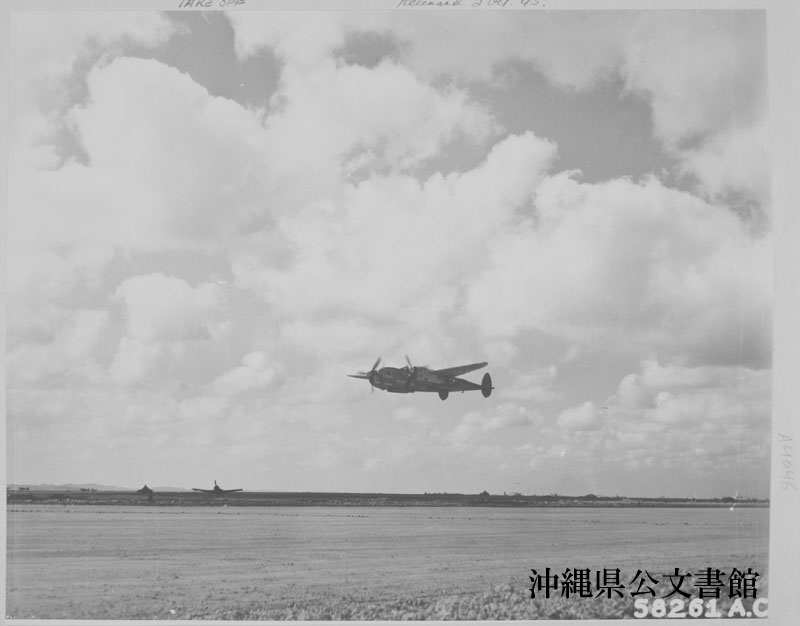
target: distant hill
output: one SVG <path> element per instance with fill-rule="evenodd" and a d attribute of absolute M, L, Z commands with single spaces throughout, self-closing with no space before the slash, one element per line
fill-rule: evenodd
<path fill-rule="evenodd" d="M 91 489 L 99 491 L 135 491 L 133 489 L 115 486 L 92 483 L 76 484 L 71 483 L 67 484 L 9 484 L 7 489 L 16 490 L 22 487 L 26 487 L 32 491 L 79 491 L 83 489 Z"/>
<path fill-rule="evenodd" d="M 7 487 L 8 490 L 16 491 L 21 487 L 31 491 L 60 491 L 65 492 L 87 490 L 125 492 L 134 492 L 141 487 L 133 488 L 93 483 L 73 484 L 75 483 L 64 484 L 48 484 L 9 484 Z M 180 487 L 159 486 L 151 487 L 155 492 L 173 492 L 190 491 L 189 489 Z"/>

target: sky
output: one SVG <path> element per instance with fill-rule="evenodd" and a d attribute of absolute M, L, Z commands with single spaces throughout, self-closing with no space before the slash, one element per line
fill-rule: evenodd
<path fill-rule="evenodd" d="M 337 12 L 19 12 L 10 14 L 9 180 L 7 226 L 7 483 L 97 483 L 120 486 L 224 487 L 276 491 L 435 492 L 704 497 L 768 497 L 772 380 L 772 250 L 765 15 L 761 11 L 443 12 L 390 10 Z M 488 400 L 478 394 L 389 394 L 345 375 L 370 368 L 379 356 L 386 365 L 403 366 L 406 358 L 435 369 L 486 360 L 496 389 Z"/>

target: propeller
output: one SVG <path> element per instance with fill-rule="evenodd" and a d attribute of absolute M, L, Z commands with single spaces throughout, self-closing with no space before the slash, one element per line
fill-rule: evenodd
<path fill-rule="evenodd" d="M 410 359 L 407 354 L 405 357 L 407 364 L 406 370 L 409 375 L 406 382 L 406 386 L 409 390 L 416 381 L 421 370 L 425 370 L 428 366 L 423 366 L 419 367 L 415 366 L 411 363 Z"/>
<path fill-rule="evenodd" d="M 408 364 L 406 369 L 413 375 L 417 372 L 419 368 L 411 363 L 410 359 L 407 354 L 405 357 L 406 359 L 407 364 Z M 423 369 L 428 366 L 422 366 Z"/>
<path fill-rule="evenodd" d="M 355 374 L 351 374 L 346 376 L 362 379 L 368 379 L 371 385 L 371 390 L 374 394 L 374 387 L 373 378 L 381 361 L 381 357 L 379 357 L 374 364 L 371 369 L 367 372 L 359 372 Z"/>

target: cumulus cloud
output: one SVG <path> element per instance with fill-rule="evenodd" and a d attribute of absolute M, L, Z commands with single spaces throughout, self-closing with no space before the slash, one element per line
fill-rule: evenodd
<path fill-rule="evenodd" d="M 745 194 L 763 203 L 767 200 L 768 172 L 765 166 L 766 142 L 766 46 L 763 16 L 732 13 L 701 12 L 690 14 L 678 12 L 668 15 L 642 14 L 631 31 L 620 72 L 629 91 L 643 96 L 650 103 L 655 131 L 666 147 L 677 155 L 681 163 L 681 171 L 696 176 L 706 194 L 712 198 L 731 191 Z M 767 212 L 769 207 L 763 204 L 761 209 Z"/>
<path fill-rule="evenodd" d="M 264 47 L 274 48 L 280 58 L 293 66 L 307 67 L 312 69 L 329 60 L 330 53 L 344 42 L 345 38 L 344 30 L 350 22 L 349 17 L 346 13 L 332 12 L 328 13 L 308 12 L 271 12 L 243 13 L 233 12 L 226 14 L 236 33 L 236 52 L 242 59 L 255 54 Z"/>
<path fill-rule="evenodd" d="M 510 372 L 512 376 L 508 378 L 501 393 L 505 397 L 516 400 L 524 400 L 542 402 L 553 399 L 557 394 L 553 389 L 553 385 L 558 372 L 556 364 L 528 371 L 514 371 Z"/>
<path fill-rule="evenodd" d="M 771 303 L 770 274 L 771 250 L 769 237 L 752 240 L 746 227 L 731 212 L 665 186 L 652 179 L 639 184 L 623 179 L 599 184 L 581 184 L 568 174 L 559 174 L 544 180 L 537 190 L 536 205 L 538 220 L 509 234 L 493 250 L 490 265 L 470 289 L 468 307 L 486 333 L 508 335 L 524 328 L 536 328 L 605 348 L 636 349 L 652 353 L 685 354 L 695 362 L 768 364 L 770 347 L 768 319 Z"/>
<path fill-rule="evenodd" d="M 270 179 L 283 199 L 278 211 L 290 214 L 313 203 L 325 204 L 342 196 L 341 180 L 350 177 L 358 181 L 375 172 L 404 172 L 434 157 L 446 145 L 460 138 L 479 143 L 491 136 L 495 128 L 491 115 L 456 88 L 437 88 L 422 81 L 406 68 L 389 61 L 371 69 L 355 66 L 323 65 L 310 76 L 288 80 L 281 91 L 283 105 L 265 120 L 267 143 L 265 147 Z M 315 179 L 314 187 L 298 185 L 298 179 L 306 180 Z M 320 94 L 325 94 L 324 106 L 320 106 Z"/>
<path fill-rule="evenodd" d="M 696 135 L 712 134 L 744 122 L 751 123 L 763 113 L 766 75 L 764 61 L 765 44 L 762 16 L 707 12 L 674 12 L 667 15 L 644 13 L 639 16 L 628 40 L 622 72 L 629 90 L 644 94 L 651 103 L 655 130 L 668 145 L 676 145 Z"/>
<path fill-rule="evenodd" d="M 645 101 L 651 109 L 655 132 L 665 148 L 679 159 L 681 171 L 695 176 L 708 197 L 733 190 L 763 202 L 768 181 L 763 166 L 756 161 L 764 151 L 763 129 L 766 115 L 765 18 L 753 12 L 697 11 L 650 12 L 572 11 L 546 15 L 516 15 L 509 19 L 485 20 L 479 13 L 439 16 L 429 14 L 423 22 L 410 15 L 315 15 L 305 34 L 302 27 L 281 29 L 282 21 L 266 16 L 260 26 L 243 17 L 232 17 L 240 53 L 247 54 L 268 45 L 289 63 L 301 66 L 303 61 L 325 58 L 351 34 L 365 29 L 389 35 L 397 42 L 396 56 L 428 80 L 454 75 L 465 81 L 497 81 L 499 69 L 510 62 L 529 62 L 555 85 L 587 94 L 604 81 L 620 80 L 623 91 Z M 755 166 L 744 173 L 739 156 Z M 481 55 L 464 55 L 463 49 L 481 49 Z M 280 18 L 296 23 L 297 15 Z M 739 129 L 734 137 L 728 133 L 731 127 Z"/>
<path fill-rule="evenodd" d="M 494 410 L 485 412 L 470 412 L 465 415 L 453 431 L 448 434 L 444 438 L 446 442 L 462 445 L 466 443 L 486 439 L 490 433 L 501 433 L 510 429 L 523 429 L 537 426 L 541 424 L 543 418 L 535 411 L 524 405 L 513 403 L 505 403 L 497 406 Z"/>
<path fill-rule="evenodd" d="M 10 159 L 9 218 L 9 289 L 13 296 L 12 314 L 16 316 L 17 308 L 40 308 L 49 302 L 62 302 L 88 290 L 97 290 L 116 256 L 178 250 L 207 254 L 224 248 L 232 236 L 260 210 L 258 143 L 263 130 L 254 117 L 230 101 L 213 97 L 183 74 L 155 61 L 119 59 L 98 66 L 88 75 L 89 99 L 69 114 L 88 154 L 88 164 L 70 160 L 57 169 L 29 167 L 14 150 Z M 169 98 L 152 98 L 151 93 L 169 93 Z"/>
<path fill-rule="evenodd" d="M 31 383 L 54 377 L 66 376 L 76 376 L 81 379 L 93 381 L 102 380 L 103 374 L 99 359 L 101 339 L 109 324 L 109 316 L 107 311 L 81 309 L 72 311 L 56 310 L 47 325 L 54 330 L 46 335 L 31 335 L 19 342 L 15 342 L 8 356 L 9 373 L 12 379 L 22 380 Z"/>
<path fill-rule="evenodd" d="M 152 343 L 133 337 L 121 337 L 113 360 L 109 368 L 109 376 L 113 382 L 123 385 L 133 384 L 138 382 L 149 374 L 157 358 L 162 353 L 162 345 Z"/>
<path fill-rule="evenodd" d="M 187 75 L 157 60 L 99 56 L 77 86 L 85 97 L 50 107 L 79 143 L 83 158 L 61 161 L 52 142 L 33 144 L 54 131 L 46 114 L 14 119 L 30 127 L 11 159 L 9 273 L 12 366 L 24 389 L 10 401 L 13 409 L 32 418 L 12 422 L 30 435 L 37 428 L 58 434 L 58 416 L 74 408 L 79 429 L 128 452 L 127 470 L 137 471 L 135 448 L 148 445 L 166 465 L 189 460 L 199 447 L 240 453 L 282 480 L 281 488 L 318 488 L 320 467 L 342 488 L 395 486 L 412 475 L 415 488 L 428 489 L 431 476 L 445 476 L 451 490 L 483 477 L 501 490 L 537 470 L 530 484 L 597 490 L 592 482 L 638 468 L 662 486 L 675 458 L 690 471 L 705 470 L 708 457 L 729 468 L 737 458 L 763 465 L 769 381 L 771 238 L 756 238 L 724 203 L 727 193 L 764 194 L 764 168 L 752 146 L 762 146 L 763 103 L 741 85 L 761 78 L 760 58 L 734 65 L 720 52 L 732 43 L 727 17 L 677 15 L 662 23 L 633 12 L 622 14 L 568 12 L 542 18 L 449 16 L 449 36 L 441 36 L 441 15 L 267 12 L 257 15 L 232 14 L 240 59 L 269 47 L 281 63 L 276 95 L 258 111 L 210 94 Z M 476 97 L 510 61 L 532 63 L 557 88 L 585 98 L 605 80 L 649 105 L 658 142 L 675 158 L 675 172 L 697 180 L 692 194 L 654 179 L 581 183 L 578 172 L 558 172 L 556 142 L 531 130 L 507 131 L 500 116 Z M 344 374 L 369 367 L 377 356 L 405 355 L 434 366 L 489 359 L 498 390 L 478 408 L 419 394 L 410 400 L 345 383 Z M 384 38 L 392 53 L 363 66 L 343 58 L 350 37 L 368 31 Z M 130 25 L 138 44 L 155 45 L 171 33 L 160 18 Z M 96 384 L 91 394 L 61 394 L 48 405 L 44 385 L 57 378 Z M 88 33 L 73 41 L 53 75 L 65 76 L 92 45 Z M 600 353 L 609 362 L 578 374 L 575 369 Z M 684 46 L 676 72 L 666 51 L 675 43 Z M 709 61 L 691 66 L 709 34 Z M 128 35 L 109 28 L 108 50 Z M 742 50 L 750 50 L 759 33 L 745 31 Z M 341 434 L 344 424 L 360 435 L 351 440 Z M 718 115 L 739 94 L 736 108 Z"/>
<path fill-rule="evenodd" d="M 221 304 L 219 289 L 215 284 L 204 283 L 193 288 L 184 280 L 159 273 L 154 273 L 126 278 L 116 289 L 115 296 L 125 304 L 125 315 L 127 332 L 130 336 L 147 341 L 160 341 L 207 336 L 210 318 L 218 311 Z"/>
<path fill-rule="evenodd" d="M 262 155 L 267 135 L 255 116 L 230 100 L 210 96 L 206 90 L 175 69 L 153 60 L 123 58 L 95 68 L 88 77 L 89 101 L 86 106 L 74 109 L 71 114 L 90 161 L 91 182 L 104 194 L 104 205 L 94 207 L 97 216 L 118 244 L 140 249 L 190 248 L 204 250 L 222 245 L 262 208 L 257 204 L 265 167 Z M 152 93 L 170 93 L 170 98 L 152 98 Z"/>
<path fill-rule="evenodd" d="M 237 395 L 252 390 L 264 390 L 275 380 L 276 371 L 271 365 L 269 359 L 265 353 L 258 351 L 247 353 L 243 358 L 241 365 L 217 377 L 213 383 L 215 390 L 224 395 Z"/>
<path fill-rule="evenodd" d="M 616 456 L 623 467 L 629 470 L 646 470 L 652 474 L 667 471 L 711 476 L 711 466 L 722 471 L 735 471 L 736 466 L 756 468 L 743 482 L 749 490 L 764 484 L 768 477 L 768 425 L 771 413 L 770 392 L 771 376 L 768 371 L 737 367 L 685 366 L 648 361 L 641 362 L 640 371 L 623 378 L 615 395 L 609 398 L 603 437 L 603 448 Z M 706 490 L 710 486 L 701 481 L 700 486 Z"/>
<path fill-rule="evenodd" d="M 121 384 L 132 384 L 156 376 L 158 363 L 180 362 L 191 358 L 191 353 L 187 354 L 185 344 L 212 344 L 218 340 L 229 336 L 231 323 L 221 291 L 221 287 L 214 283 L 201 283 L 194 288 L 182 279 L 158 273 L 127 277 L 114 291 L 113 298 L 122 304 L 123 335 L 119 341 L 110 369 L 111 380 Z M 194 354 L 200 354 L 198 348 L 194 348 Z M 192 368 L 184 367 L 188 372 Z"/>
<path fill-rule="evenodd" d="M 80 62 L 101 50 L 106 54 L 111 54 L 126 44 L 154 47 L 168 40 L 177 30 L 164 15 L 154 12 L 39 12 L 20 11 L 11 13 L 10 47 L 14 52 L 14 64 L 17 69 L 9 74 L 11 82 L 9 108 L 14 120 L 15 131 L 11 136 L 13 144 L 12 162 L 45 167 L 55 167 L 62 159 L 52 143 L 56 134 L 64 129 L 65 123 L 59 114 L 72 104 L 76 89 L 70 82 Z"/>
<path fill-rule="evenodd" d="M 716 428 L 726 422 L 732 423 L 763 424 L 770 414 L 769 395 L 764 393 L 770 388 L 771 374 L 767 371 L 739 367 L 663 365 L 656 361 L 646 360 L 641 363 L 639 372 L 624 377 L 619 386 L 616 395 L 611 401 L 612 406 L 618 403 L 621 409 L 645 410 L 644 415 L 652 419 L 652 423 L 703 419 L 702 423 Z"/>
<path fill-rule="evenodd" d="M 567 431 L 590 431 L 599 429 L 602 423 L 596 407 L 592 402 L 587 402 L 580 406 L 567 409 L 561 413 L 558 418 L 558 425 Z"/>
<path fill-rule="evenodd" d="M 751 126 L 737 127 L 721 131 L 704 140 L 698 147 L 685 150 L 681 155 L 681 173 L 695 176 L 702 184 L 704 190 L 711 198 L 722 198 L 728 193 L 739 193 L 747 195 L 760 202 L 761 206 L 769 206 L 769 185 L 770 181 L 767 136 L 766 129 L 759 123 Z"/>
<path fill-rule="evenodd" d="M 303 251 L 276 267 L 264 255 L 250 253 L 233 261 L 233 270 L 238 286 L 255 290 L 271 304 L 300 318 L 324 312 L 351 311 L 374 316 L 432 320 L 451 307 L 458 284 L 469 278 L 494 242 L 492 235 L 514 223 L 516 211 L 531 199 L 537 181 L 554 156 L 555 146 L 530 134 L 508 137 L 493 148 L 485 162 L 471 171 L 444 176 L 435 175 L 422 184 L 410 176 L 375 176 L 357 186 L 347 185 L 340 205 L 310 205 L 306 210 L 280 218 L 277 226 L 289 249 Z"/>

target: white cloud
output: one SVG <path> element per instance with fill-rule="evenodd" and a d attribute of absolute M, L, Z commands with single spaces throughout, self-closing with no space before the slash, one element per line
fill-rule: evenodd
<path fill-rule="evenodd" d="M 753 467 L 752 475 L 737 480 L 749 490 L 763 484 L 768 475 L 768 425 L 771 413 L 770 392 L 771 372 L 763 370 L 754 370 L 743 367 L 692 367 L 648 361 L 641 362 L 640 371 L 623 378 L 616 394 L 609 399 L 602 436 L 604 451 L 616 458 L 624 470 L 639 470 L 652 479 L 660 472 L 668 470 L 685 474 L 713 476 L 712 468 L 719 472 L 735 471 L 737 467 Z M 704 483 L 698 485 L 705 490 L 710 486 Z"/>
<path fill-rule="evenodd" d="M 501 434 L 511 430 L 541 426 L 543 419 L 538 413 L 523 405 L 515 403 L 504 403 L 483 412 L 468 412 L 452 432 L 444 436 L 444 441 L 458 446 L 463 450 L 466 445 L 473 446 L 477 444 L 480 448 L 490 433 Z"/>
<path fill-rule="evenodd" d="M 146 341 L 172 341 L 199 337 L 210 338 L 209 321 L 219 314 L 222 302 L 218 287 L 210 283 L 204 283 L 193 288 L 183 280 L 157 273 L 126 278 L 116 289 L 115 296 L 124 302 L 126 325 L 129 336 Z"/>
<path fill-rule="evenodd" d="M 401 422 L 414 424 L 415 425 L 423 423 L 427 420 L 426 416 L 416 407 L 409 405 L 405 405 L 397 408 L 392 414 L 393 418 Z"/>
<path fill-rule="evenodd" d="M 14 70 L 9 73 L 10 155 L 9 164 L 12 171 L 10 189 L 14 188 L 19 166 L 51 170 L 62 164 L 64 157 L 59 146 L 59 135 L 70 129 L 63 113 L 82 92 L 82 85 L 77 81 L 82 65 L 95 56 L 113 54 L 126 45 L 154 47 L 167 41 L 176 32 L 171 22 L 162 14 L 155 12 L 95 12 L 73 11 L 66 12 L 18 11 L 9 14 L 11 24 L 9 29 L 11 58 Z"/>
<path fill-rule="evenodd" d="M 259 142 L 265 132 L 255 117 L 231 101 L 212 97 L 186 75 L 155 61 L 120 59 L 95 67 L 88 76 L 89 101 L 69 113 L 90 160 L 85 164 L 72 160 L 55 169 L 32 166 L 16 148 L 10 157 L 9 216 L 9 287 L 16 308 L 33 310 L 44 303 L 68 298 L 77 291 L 98 289 L 114 256 L 170 250 L 189 250 L 201 253 L 227 249 L 232 237 L 260 211 L 262 167 L 259 163 Z M 153 98 L 152 93 L 170 94 L 170 98 Z"/>
<path fill-rule="evenodd" d="M 464 80 L 491 80 L 498 65 L 514 60 L 530 62 L 558 85 L 577 90 L 587 89 L 612 73 L 619 61 L 617 43 L 631 25 L 632 14 L 601 12 L 568 11 L 551 13 L 546 16 L 515 12 L 511 15 L 496 15 L 489 21 L 479 11 L 436 15 L 429 13 L 422 20 L 412 15 L 394 15 L 386 21 L 385 32 L 389 32 L 399 40 L 401 58 L 422 75 L 431 78 L 439 76 L 455 76 Z M 464 50 L 480 50 L 480 55 L 464 54 Z"/>
<path fill-rule="evenodd" d="M 14 54 L 13 62 L 20 70 L 11 73 L 11 113 L 24 119 L 31 111 L 47 110 L 51 106 L 65 106 L 66 82 L 76 69 L 76 62 L 101 48 L 107 53 L 128 43 L 149 47 L 154 47 L 168 40 L 176 31 L 171 22 L 162 14 L 155 12 L 92 12 L 74 11 L 62 12 L 18 11 L 10 14 L 12 25 L 10 47 Z M 53 119 L 49 118 L 48 132 L 52 130 Z"/>
<path fill-rule="evenodd" d="M 741 17 L 731 13 L 711 11 L 694 12 L 647 12 L 640 14 L 628 38 L 622 42 L 625 47 L 625 60 L 621 71 L 629 91 L 643 94 L 651 103 L 655 130 L 669 147 L 697 135 L 713 134 L 734 125 L 753 122 L 763 111 L 765 91 L 764 40 L 763 24 L 757 16 Z"/>
<path fill-rule="evenodd" d="M 320 13 L 316 12 L 281 12 L 266 11 L 245 13 L 231 12 L 226 14 L 234 29 L 236 36 L 235 42 L 237 54 L 242 59 L 257 53 L 261 49 L 267 47 L 274 49 L 280 58 L 294 67 L 313 68 L 322 63 L 328 62 L 330 53 L 345 42 L 345 34 L 343 28 L 347 20 L 347 14 L 343 12 Z"/>
<path fill-rule="evenodd" d="M 482 426 L 484 430 L 489 431 L 502 430 L 513 428 L 536 426 L 540 425 L 542 421 L 542 417 L 536 412 L 526 406 L 515 403 L 504 403 L 497 406 L 494 415 L 484 422 Z"/>
<path fill-rule="evenodd" d="M 653 12 L 574 11 L 556 14 L 499 16 L 489 22 L 477 13 L 441 16 L 388 15 L 327 13 L 264 15 L 258 20 L 231 15 L 239 53 L 244 56 L 269 46 L 288 64 L 283 76 L 287 82 L 313 67 L 335 67 L 330 55 L 353 34 L 367 29 L 394 38 L 400 59 L 429 82 L 441 76 L 456 76 L 466 80 L 493 81 L 496 68 L 513 61 L 529 62 L 557 85 L 587 93 L 601 81 L 618 78 L 626 91 L 648 102 L 657 138 L 678 158 L 680 172 L 695 174 L 708 197 L 717 197 L 734 190 L 764 203 L 769 182 L 763 158 L 766 105 L 765 23 L 762 17 L 752 12 L 698 11 Z M 464 55 L 465 49 L 481 49 L 481 55 Z M 690 145 L 699 140 L 700 147 Z"/>
<path fill-rule="evenodd" d="M 759 124 L 754 126 L 737 127 L 714 134 L 703 142 L 699 147 L 683 151 L 680 156 L 682 173 L 695 175 L 701 183 L 703 191 L 713 198 L 722 197 L 728 192 L 743 193 L 759 201 L 764 208 L 769 206 L 769 189 L 770 177 L 766 130 Z"/>
<path fill-rule="evenodd" d="M 625 57 L 620 72 L 629 91 L 642 96 L 650 103 L 655 131 L 666 147 L 679 157 L 681 172 L 697 175 L 704 193 L 713 198 L 730 191 L 742 193 L 763 203 L 768 200 L 769 175 L 766 158 L 766 48 L 763 16 L 707 11 L 669 14 L 645 13 L 640 16 L 625 42 Z"/>
<path fill-rule="evenodd" d="M 217 392 L 227 396 L 237 395 L 252 390 L 263 390 L 270 386 L 276 376 L 276 371 L 266 354 L 260 351 L 255 351 L 247 354 L 243 357 L 241 365 L 221 375 L 215 379 L 213 386 Z"/>
<path fill-rule="evenodd" d="M 717 367 L 686 367 L 673 364 L 663 365 L 656 361 L 646 360 L 641 363 L 641 375 L 640 380 L 641 384 L 649 388 L 698 388 L 712 386 L 721 382 L 729 372 L 729 368 Z"/>
<path fill-rule="evenodd" d="M 162 346 L 134 337 L 121 337 L 113 360 L 109 369 L 110 379 L 117 384 L 128 385 L 137 383 L 146 377 L 151 371 L 156 360 L 162 352 Z"/>
<path fill-rule="evenodd" d="M 131 384 L 155 380 L 159 373 L 171 372 L 171 376 L 189 382 L 203 377 L 203 372 L 217 367 L 216 362 L 224 358 L 225 353 L 214 344 L 231 340 L 232 322 L 227 316 L 232 313 L 219 285 L 212 283 L 201 283 L 194 288 L 182 279 L 158 273 L 130 276 L 121 282 L 112 295 L 112 299 L 121 303 L 122 334 L 109 370 L 112 381 L 121 384 Z"/>
<path fill-rule="evenodd" d="M 569 432 L 580 431 L 591 431 L 599 429 L 602 424 L 599 414 L 595 405 L 591 402 L 585 402 L 583 405 L 565 410 L 558 416 L 558 423 L 560 427 Z"/>
<path fill-rule="evenodd" d="M 255 116 L 230 100 L 210 96 L 206 90 L 175 69 L 153 60 L 123 58 L 93 69 L 88 78 L 90 101 L 86 106 L 72 110 L 72 116 L 90 160 L 91 183 L 105 196 L 105 204 L 93 209 L 117 244 L 145 250 L 188 247 L 203 250 L 223 246 L 245 223 L 262 210 L 258 200 L 263 191 L 261 180 L 266 172 L 262 156 L 267 135 Z M 170 93 L 170 98 L 153 98 L 152 93 Z"/>
<path fill-rule="evenodd" d="M 521 401 L 545 402 L 551 400 L 557 395 L 553 388 L 553 384 L 558 372 L 557 366 L 552 365 L 545 367 L 527 371 L 510 371 L 511 376 L 505 382 L 501 392 L 503 397 Z"/>
<path fill-rule="evenodd" d="M 312 202 L 328 202 L 342 196 L 341 179 L 347 176 L 363 178 L 375 171 L 405 171 L 437 155 L 443 146 L 462 136 L 471 142 L 483 142 L 495 129 L 491 115 L 469 99 L 465 92 L 452 88 L 437 88 L 422 81 L 406 68 L 389 62 L 371 69 L 355 66 L 337 66 L 332 63 L 321 64 L 311 75 L 287 79 L 281 91 L 282 106 L 265 120 L 267 139 L 265 149 L 272 183 L 281 193 L 280 212 L 288 213 Z M 314 187 L 296 184 L 299 179 L 316 181 Z M 324 93 L 324 106 L 319 105 Z"/>
<path fill-rule="evenodd" d="M 529 133 L 521 137 L 511 136 L 494 147 L 483 164 L 463 174 L 435 175 L 422 185 L 408 176 L 374 177 L 358 185 L 346 187 L 340 205 L 309 205 L 305 210 L 282 218 L 277 224 L 283 239 L 295 253 L 276 268 L 268 250 L 261 254 L 251 252 L 239 259 L 234 251 L 233 272 L 238 286 L 254 290 L 272 305 L 299 318 L 322 313 L 345 312 L 419 322 L 422 327 L 453 307 L 459 283 L 467 282 L 484 261 L 496 233 L 514 223 L 516 211 L 531 199 L 536 183 L 554 155 L 555 147 Z"/>
<path fill-rule="evenodd" d="M 35 340 L 34 336 L 14 344 L 9 353 L 8 371 L 11 378 L 28 382 L 39 382 L 48 378 L 67 375 L 87 379 L 93 383 L 103 379 L 103 375 L 99 357 L 102 336 L 109 324 L 109 317 L 107 311 L 81 309 L 73 311 L 67 311 L 63 309 L 51 309 L 52 313 L 29 326 L 32 335 L 41 335 L 45 328 L 54 329 L 48 341 Z"/>
<path fill-rule="evenodd" d="M 638 184 L 622 179 L 599 184 L 581 184 L 565 173 L 544 180 L 538 187 L 536 202 L 538 221 L 531 220 L 496 244 L 485 273 L 470 287 L 468 307 L 486 334 L 505 337 L 525 328 L 535 328 L 604 348 L 642 350 L 646 353 L 683 354 L 694 361 L 716 363 L 768 363 L 771 259 L 770 237 L 752 240 L 745 226 L 730 212 L 651 180 Z"/>
<path fill-rule="evenodd" d="M 640 376 L 637 374 L 629 374 L 623 378 L 618 387 L 617 394 L 621 407 L 627 410 L 632 410 L 646 408 L 651 399 L 650 395 L 644 386 L 640 384 Z"/>
<path fill-rule="evenodd" d="M 494 80 L 496 68 L 515 60 L 532 64 L 555 85 L 587 93 L 603 81 L 617 79 L 623 82 L 625 91 L 646 101 L 651 109 L 655 133 L 665 147 L 679 158 L 681 171 L 694 173 L 703 185 L 704 192 L 713 197 L 734 190 L 764 202 L 768 179 L 763 162 L 766 95 L 765 18 L 753 12 L 699 11 L 678 11 L 664 12 L 572 11 L 552 14 L 500 16 L 487 22 L 480 13 L 426 17 L 425 21 L 409 16 L 395 17 L 383 27 L 402 41 L 401 58 L 423 76 L 458 76 L 468 80 Z M 481 49 L 479 56 L 463 54 L 463 49 Z M 690 146 L 699 138 L 702 148 Z"/>
<path fill-rule="evenodd" d="M 229 399 L 223 396 L 198 396 L 187 398 L 181 401 L 178 408 L 180 418 L 185 425 L 190 428 L 198 426 L 207 426 L 213 422 L 217 422 L 224 419 L 230 407 L 230 403 Z"/>
<path fill-rule="evenodd" d="M 613 411 L 618 402 L 621 409 L 641 411 L 654 423 L 681 420 L 702 420 L 702 424 L 714 424 L 715 430 L 721 423 L 743 421 L 749 424 L 762 423 L 770 415 L 768 390 L 771 382 L 771 375 L 769 371 L 740 367 L 663 365 L 656 361 L 646 360 L 641 362 L 640 372 L 626 376 L 620 383 L 616 397 L 609 400 Z"/>

